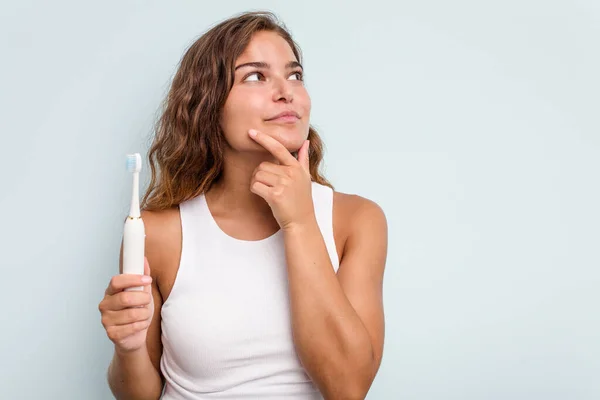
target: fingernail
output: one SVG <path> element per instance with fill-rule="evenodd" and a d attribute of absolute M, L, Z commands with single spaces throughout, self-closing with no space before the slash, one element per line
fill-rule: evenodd
<path fill-rule="evenodd" d="M 144 283 L 150 283 L 152 280 L 151 276 L 145 275 L 143 277 L 142 275 L 141 281 Z"/>
<path fill-rule="evenodd" d="M 250 128 L 249 133 L 251 137 L 256 137 L 257 133 L 257 131 L 253 129 L 251 129 Z"/>

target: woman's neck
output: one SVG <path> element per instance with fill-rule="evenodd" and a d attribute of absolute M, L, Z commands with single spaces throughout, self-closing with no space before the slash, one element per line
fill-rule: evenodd
<path fill-rule="evenodd" d="M 256 168 L 264 161 L 274 162 L 273 158 L 266 153 L 257 153 L 229 153 L 225 159 L 223 170 L 220 179 L 214 183 L 206 194 L 208 200 L 216 211 L 225 212 L 231 212 L 237 214 L 241 212 L 246 215 L 273 215 L 267 201 L 250 191 L 252 177 Z"/>

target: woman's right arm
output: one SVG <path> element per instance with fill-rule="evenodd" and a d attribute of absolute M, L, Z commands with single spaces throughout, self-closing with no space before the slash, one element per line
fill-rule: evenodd
<path fill-rule="evenodd" d="M 154 304 L 154 314 L 147 332 L 146 345 L 134 350 L 122 349 L 116 343 L 112 361 L 108 369 L 108 383 L 111 390 L 116 399 L 131 400 L 154 400 L 160 398 L 163 388 L 163 380 L 159 365 L 162 348 L 160 341 L 160 312 L 162 301 L 154 280 L 151 286 Z"/>
<path fill-rule="evenodd" d="M 153 253 L 159 250 L 149 242 L 151 229 L 146 225 L 146 257 L 145 276 L 152 276 L 152 283 L 142 283 L 142 276 L 122 274 L 122 245 L 121 248 L 119 274 L 111 279 L 104 298 L 99 306 L 102 316 L 102 321 L 108 337 L 114 344 L 114 354 L 108 370 L 108 384 L 116 399 L 138 400 L 159 399 L 162 393 L 164 380 L 160 372 L 160 360 L 162 353 L 160 322 L 160 312 L 162 305 L 162 298 L 157 285 L 157 272 L 160 268 L 149 268 L 154 263 L 160 264 L 160 257 Z M 123 291 L 126 287 L 144 286 L 144 291 Z"/>

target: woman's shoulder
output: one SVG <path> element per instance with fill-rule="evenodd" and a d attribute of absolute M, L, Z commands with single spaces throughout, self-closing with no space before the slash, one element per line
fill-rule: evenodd
<path fill-rule="evenodd" d="M 333 191 L 334 214 L 337 214 L 342 217 L 346 217 L 350 220 L 361 220 L 375 218 L 381 218 L 385 219 L 385 214 L 380 205 L 373 200 L 367 198 L 356 194 L 351 194 L 335 191 Z"/>
<path fill-rule="evenodd" d="M 147 240 L 169 241 L 172 236 L 181 230 L 180 215 L 178 206 L 175 206 L 168 209 L 156 210 L 142 210 L 141 215 L 146 231 Z"/>
<path fill-rule="evenodd" d="M 178 264 L 181 248 L 181 239 L 182 237 L 179 207 L 175 206 L 168 209 L 158 210 L 142 210 L 141 215 L 144 224 L 146 237 L 145 244 L 145 251 L 153 276 L 159 276 L 166 269 Z"/>
<path fill-rule="evenodd" d="M 358 211 L 358 212 L 370 214 L 383 214 L 382 208 L 374 201 L 365 197 L 355 194 L 346 193 L 337 191 L 330 186 L 325 184 L 312 181 L 313 189 L 319 190 L 322 193 L 329 192 L 329 195 L 333 194 L 334 209 L 339 213 L 344 214 L 351 214 Z"/>
<path fill-rule="evenodd" d="M 359 195 L 333 191 L 333 222 L 335 234 L 339 241 L 345 249 L 350 237 L 368 234 L 385 237 L 387 236 L 387 222 L 385 214 L 381 206 L 373 200 Z"/>

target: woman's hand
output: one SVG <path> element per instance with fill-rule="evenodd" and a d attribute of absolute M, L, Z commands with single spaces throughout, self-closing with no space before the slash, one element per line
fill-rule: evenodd
<path fill-rule="evenodd" d="M 279 161 L 279 165 L 269 162 L 263 162 L 254 171 L 250 185 L 250 190 L 264 199 L 270 206 L 274 216 L 284 231 L 296 225 L 314 219 L 314 209 L 312 195 L 311 177 L 309 170 L 309 140 L 305 141 L 299 150 L 297 159 L 278 141 L 267 135 L 254 130 L 249 130 L 249 136 L 266 149 Z"/>
<path fill-rule="evenodd" d="M 145 346 L 148 328 L 151 322 L 154 310 L 154 304 L 152 296 L 150 269 L 147 259 L 145 259 L 144 275 L 130 274 L 120 274 L 113 276 L 105 292 L 105 296 L 99 304 L 99 310 L 101 314 L 101 321 L 109 338 L 115 345 L 115 349 L 120 352 L 129 352 L 137 350 Z M 124 289 L 143 286 L 143 291 L 135 290 L 128 291 Z"/>

